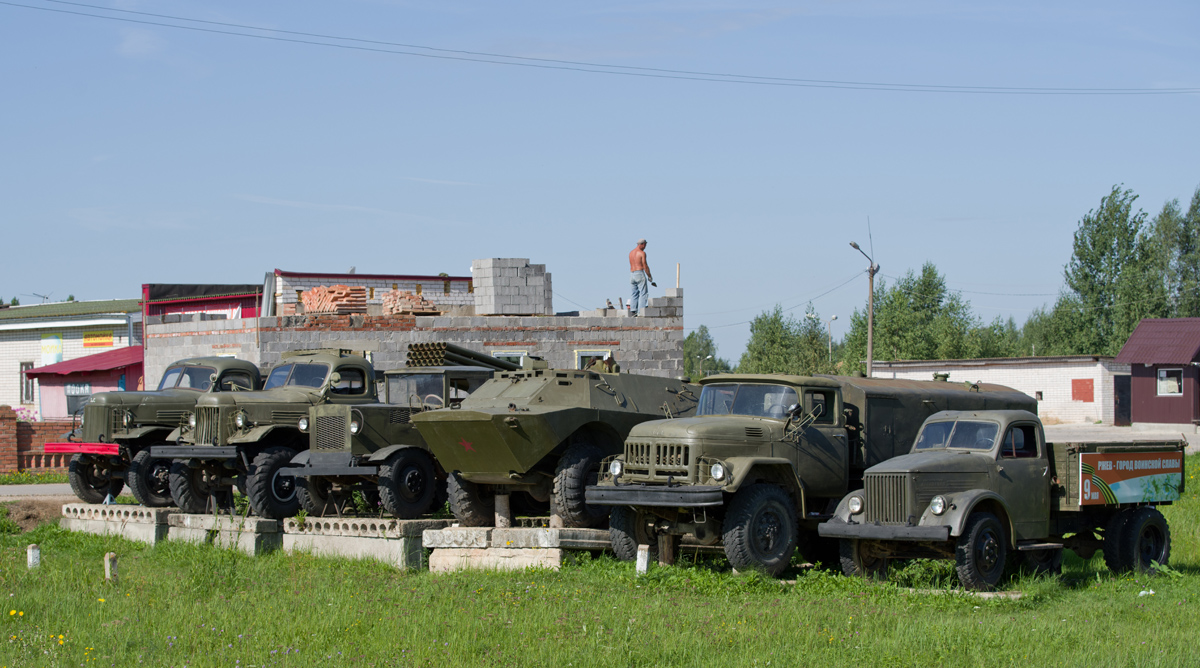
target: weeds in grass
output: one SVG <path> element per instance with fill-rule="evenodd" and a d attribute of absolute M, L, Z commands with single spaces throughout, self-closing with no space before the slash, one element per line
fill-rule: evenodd
<path fill-rule="evenodd" d="M 0 485 L 46 484 L 68 483 L 68 477 L 67 473 L 53 472 L 32 473 L 28 471 L 16 471 L 14 472 L 0 474 Z"/>

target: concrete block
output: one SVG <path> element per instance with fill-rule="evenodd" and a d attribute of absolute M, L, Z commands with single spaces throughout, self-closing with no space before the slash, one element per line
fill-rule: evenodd
<path fill-rule="evenodd" d="M 683 295 L 683 288 L 667 288 L 665 291 L 665 296 L 667 297 L 678 298 L 682 299 Z"/>
<path fill-rule="evenodd" d="M 422 533 L 422 541 L 425 548 L 485 548 L 489 546 L 491 534 L 494 529 L 483 527 L 451 527 L 439 530 L 427 530 Z"/>
<path fill-rule="evenodd" d="M 178 510 L 173 508 L 146 508 L 139 506 L 70 503 L 62 507 L 63 518 L 60 522 L 60 527 L 68 530 L 103 535 L 118 535 L 124 538 L 153 545 L 167 538 L 167 517 Z"/>
<path fill-rule="evenodd" d="M 282 535 L 280 531 L 280 523 L 276 520 L 253 517 L 241 517 L 181 514 L 171 514 L 168 518 L 168 540 L 178 540 L 196 543 L 206 543 L 221 547 L 237 549 L 254 557 L 279 549 L 282 545 Z"/>
<path fill-rule="evenodd" d="M 434 550 L 429 559 L 429 571 L 434 572 L 446 572 L 471 569 L 496 570 L 524 570 L 531 567 L 558 570 L 563 562 L 565 554 L 562 549 L 540 549 L 449 548 Z"/>
<path fill-rule="evenodd" d="M 577 528 L 495 528 L 491 536 L 491 544 L 492 548 L 546 549 L 553 548 L 595 550 L 604 550 L 612 547 L 608 530 Z"/>
<path fill-rule="evenodd" d="M 451 520 L 406 520 L 359 518 L 309 518 L 301 525 L 293 517 L 284 521 L 282 547 L 287 553 L 301 551 L 324 556 L 339 556 L 359 559 L 370 558 L 404 569 L 415 569 L 424 567 L 424 553 L 421 536 L 424 531 L 441 529 L 451 524 Z"/>

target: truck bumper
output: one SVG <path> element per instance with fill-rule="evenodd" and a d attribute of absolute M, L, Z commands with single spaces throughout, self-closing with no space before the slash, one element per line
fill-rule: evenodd
<path fill-rule="evenodd" d="M 74 454 L 79 453 L 86 454 L 109 455 L 114 456 L 120 454 L 120 445 L 116 443 L 93 443 L 71 442 L 60 442 L 56 443 L 45 443 L 43 452 L 47 454 Z"/>
<path fill-rule="evenodd" d="M 817 526 L 818 534 L 822 537 L 829 538 L 926 542 L 938 542 L 950 540 L 950 526 L 919 526 L 846 523 L 836 518 Z"/>
<path fill-rule="evenodd" d="M 597 505 L 622 506 L 678 507 L 710 507 L 724 505 L 724 498 L 722 488 L 714 486 L 675 486 L 630 484 L 614 486 L 588 486 L 585 491 L 585 499 L 588 504 Z"/>
<path fill-rule="evenodd" d="M 234 446 L 151 446 L 151 458 L 220 460 L 238 459 L 238 448 Z"/>
<path fill-rule="evenodd" d="M 319 476 L 323 477 L 344 476 L 378 476 L 378 466 L 371 466 L 339 465 L 334 464 L 300 465 L 292 465 L 282 467 L 279 471 L 279 476 L 304 477 L 314 477 Z"/>

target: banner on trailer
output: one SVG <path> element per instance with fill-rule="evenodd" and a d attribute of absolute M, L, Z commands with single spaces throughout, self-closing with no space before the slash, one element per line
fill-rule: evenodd
<path fill-rule="evenodd" d="M 1081 482 L 1080 505 L 1112 505 L 1130 503 L 1141 503 L 1179 500 L 1183 479 L 1183 453 L 1176 452 L 1128 453 L 1081 453 L 1080 458 L 1080 478 Z"/>

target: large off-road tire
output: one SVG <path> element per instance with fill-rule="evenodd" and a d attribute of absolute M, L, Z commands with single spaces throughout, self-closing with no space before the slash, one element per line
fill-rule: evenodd
<path fill-rule="evenodd" d="M 883 581 L 887 579 L 889 567 L 888 559 L 872 553 L 865 541 L 853 539 L 839 539 L 839 561 L 843 574 L 850 577 L 862 577 L 868 579 Z"/>
<path fill-rule="evenodd" d="M 293 516 L 300 510 L 300 504 L 296 491 L 296 477 L 280 475 L 281 470 L 287 466 L 296 454 L 293 450 L 280 446 L 274 446 L 266 449 L 255 457 L 251 465 L 251 472 L 247 478 L 246 489 L 251 507 L 259 517 L 271 519 L 282 519 Z"/>
<path fill-rule="evenodd" d="M 1129 565 L 1122 562 L 1122 549 L 1124 538 L 1124 530 L 1133 513 L 1133 508 L 1126 508 L 1112 515 L 1105 526 L 1103 544 L 1103 552 L 1106 565 L 1111 572 L 1118 573 L 1128 570 Z"/>
<path fill-rule="evenodd" d="M 126 473 L 126 481 L 135 499 L 142 505 L 148 507 L 165 507 L 173 504 L 169 483 L 169 474 L 172 462 L 170 459 L 156 458 L 151 457 L 149 448 L 145 448 L 134 456 Z"/>
<path fill-rule="evenodd" d="M 393 453 L 379 469 L 378 478 L 378 489 L 383 505 L 387 512 L 400 519 L 411 519 L 419 517 L 431 511 L 436 493 L 437 481 L 432 457 L 422 449 L 409 448 Z"/>
<path fill-rule="evenodd" d="M 219 487 L 204 481 L 204 471 L 200 468 L 190 468 L 184 462 L 176 461 L 171 466 L 168 477 L 171 495 L 175 505 L 185 514 L 203 514 L 232 506 L 232 489 Z M 210 497 L 216 500 L 216 508 L 210 507 Z"/>
<path fill-rule="evenodd" d="M 961 583 L 967 590 L 986 591 L 994 589 L 1004 576 L 1008 549 L 1004 527 L 996 516 L 987 512 L 978 512 L 971 515 L 956 545 L 956 569 Z"/>
<path fill-rule="evenodd" d="M 613 506 L 610 515 L 610 525 L 609 530 L 612 548 L 615 556 L 622 561 L 636 561 L 639 545 L 648 545 L 651 559 L 657 560 L 658 550 L 658 544 L 657 537 L 650 532 L 644 514 L 626 506 Z"/>
<path fill-rule="evenodd" d="M 578 442 L 568 447 L 559 461 L 553 483 L 552 498 L 565 527 L 576 528 L 596 527 L 602 525 L 608 518 L 609 506 L 591 506 L 586 503 L 585 490 L 587 486 L 597 484 L 600 461 L 603 457 L 600 449 L 590 443 Z"/>
<path fill-rule="evenodd" d="M 1124 526 L 1120 549 L 1121 571 L 1131 570 L 1140 573 L 1146 573 L 1155 571 L 1155 564 L 1167 565 L 1170 554 L 1170 530 L 1165 518 L 1155 507 L 1145 506 L 1133 511 Z"/>
<path fill-rule="evenodd" d="M 296 478 L 296 494 L 301 507 L 308 516 L 319 517 L 336 514 L 337 509 L 332 490 L 332 484 L 325 478 L 318 476 Z"/>
<path fill-rule="evenodd" d="M 840 565 L 840 556 L 841 540 L 821 537 L 816 530 L 807 530 L 801 529 L 798 535 L 797 546 L 803 559 L 814 565 L 826 570 L 837 570 Z"/>
<path fill-rule="evenodd" d="M 785 490 L 773 484 L 759 483 L 741 489 L 732 497 L 723 524 L 724 551 L 730 564 L 737 570 L 758 569 L 771 576 L 778 576 L 789 566 L 798 538 L 797 516 L 793 500 Z"/>
<path fill-rule="evenodd" d="M 115 498 L 123 488 L 124 483 L 120 476 L 115 476 L 99 466 L 93 457 L 78 452 L 72 456 L 68 466 L 68 477 L 71 488 L 77 497 L 86 503 L 93 504 L 102 503 L 109 493 Z"/>
<path fill-rule="evenodd" d="M 451 473 L 448 480 L 448 487 L 449 503 L 451 511 L 462 526 L 478 527 L 493 526 L 495 521 L 495 495 L 489 491 L 482 489 L 477 485 L 463 479 L 457 473 Z"/>

